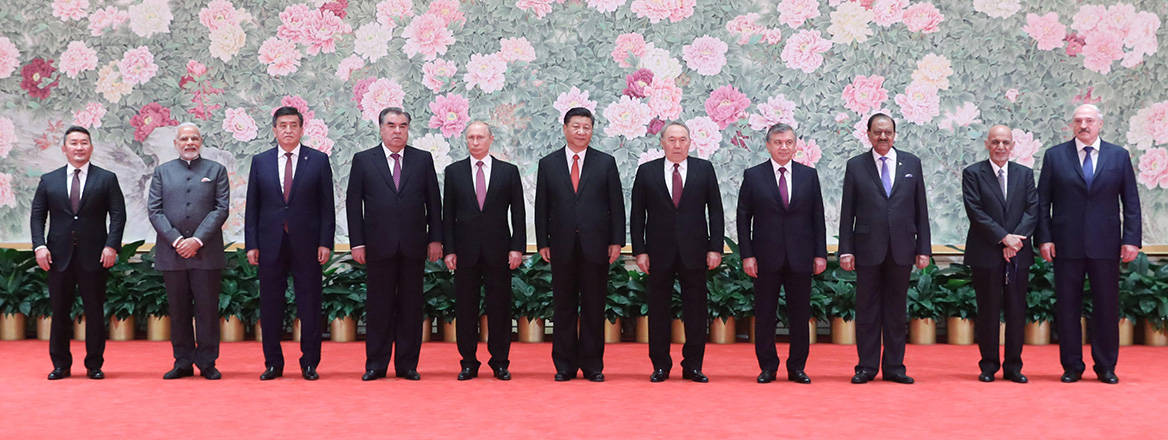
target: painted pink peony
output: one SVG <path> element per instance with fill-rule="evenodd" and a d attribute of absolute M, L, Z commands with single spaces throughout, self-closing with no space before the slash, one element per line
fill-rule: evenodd
<path fill-rule="evenodd" d="M 141 3 L 127 7 L 127 11 L 129 18 L 129 26 L 132 32 L 143 38 L 149 38 L 156 34 L 164 34 L 170 32 L 169 26 L 173 19 L 173 15 L 168 0 L 143 0 Z"/>
<path fill-rule="evenodd" d="M 109 6 L 93 12 L 89 16 L 89 22 L 88 29 L 93 37 L 102 36 L 107 29 L 111 29 L 120 26 L 129 20 L 129 14 L 125 11 L 121 10 L 114 6 Z"/>
<path fill-rule="evenodd" d="M 267 73 L 273 77 L 290 75 L 298 70 L 300 64 L 301 54 L 295 43 L 275 37 L 269 37 L 261 46 L 259 50 L 258 60 L 262 63 L 267 65 Z"/>
<path fill-rule="evenodd" d="M 663 150 L 659 148 L 655 148 L 646 151 L 640 154 L 638 158 L 637 165 L 639 166 L 645 163 L 658 159 L 662 158 L 666 155 Z"/>
<path fill-rule="evenodd" d="M 0 116 L 0 158 L 6 158 L 17 142 L 17 137 L 15 125 L 11 120 L 6 117 Z"/>
<path fill-rule="evenodd" d="M 364 24 L 357 29 L 354 34 L 355 39 L 354 44 L 354 54 L 358 55 L 367 59 L 371 62 L 378 60 L 388 54 L 388 43 L 392 38 L 393 27 L 387 26 L 377 22 L 370 22 Z"/>
<path fill-rule="evenodd" d="M 950 110 L 946 110 L 944 115 L 938 123 L 939 128 L 952 132 L 961 127 L 966 127 L 975 124 L 980 124 L 983 122 L 979 119 L 980 111 L 975 104 L 969 101 L 965 101 L 961 106 Z"/>
<path fill-rule="evenodd" d="M 1149 189 L 1161 188 L 1162 189 L 1168 189 L 1168 150 L 1162 147 L 1158 147 L 1147 150 L 1140 158 L 1138 166 L 1139 172 L 1137 178 L 1138 182 L 1144 185 Z"/>
<path fill-rule="evenodd" d="M 728 49 L 728 45 L 724 42 L 708 35 L 704 35 L 693 40 L 691 44 L 683 47 L 683 58 L 686 62 L 688 67 L 701 75 L 708 76 L 716 75 L 721 72 L 726 63 L 726 53 Z"/>
<path fill-rule="evenodd" d="M 1066 26 L 1061 23 L 1056 12 L 1051 12 L 1044 15 L 1039 15 L 1032 13 L 1026 14 L 1026 25 L 1022 28 L 1027 34 L 1037 42 L 1037 46 L 1039 50 L 1051 50 L 1063 46 L 1066 35 Z"/>
<path fill-rule="evenodd" d="M 887 90 L 883 88 L 884 77 L 879 75 L 863 76 L 858 74 L 850 85 L 845 86 L 841 97 L 846 108 L 860 114 L 866 114 L 876 108 L 880 108 L 888 98 L 888 94 Z"/>
<path fill-rule="evenodd" d="M 940 90 L 947 90 L 950 84 L 948 78 L 953 72 L 950 61 L 942 55 L 938 55 L 930 52 L 917 62 L 917 68 L 912 74 L 913 82 L 928 84 Z"/>
<path fill-rule="evenodd" d="M 623 68 L 628 68 L 633 66 L 629 61 L 629 57 L 640 57 L 643 53 L 646 47 L 646 43 L 642 35 L 638 33 L 626 33 L 618 36 L 615 41 L 614 48 L 611 53 L 612 58 Z"/>
<path fill-rule="evenodd" d="M 1035 160 L 1035 155 L 1039 152 L 1042 147 L 1041 141 L 1035 138 L 1033 134 L 1016 128 L 1012 130 L 1012 137 L 1015 143 L 1014 149 L 1012 151 L 1010 159 L 1018 163 L 1029 167 L 1033 167 Z"/>
<path fill-rule="evenodd" d="M 887 27 L 900 22 L 903 18 L 905 10 L 909 5 L 909 0 L 873 0 L 871 9 L 873 12 L 873 22 L 882 27 Z"/>
<path fill-rule="evenodd" d="M 1015 88 L 1011 88 L 1006 91 L 1005 94 L 1006 99 L 1010 101 L 1011 103 L 1015 103 L 1020 94 L 1020 92 Z"/>
<path fill-rule="evenodd" d="M 696 155 L 700 158 L 707 159 L 719 149 L 722 138 L 721 129 L 718 123 L 706 116 L 700 116 L 687 120 L 685 123 L 690 131 L 691 142 L 693 147 L 696 151 Z"/>
<path fill-rule="evenodd" d="M 207 6 L 201 9 L 198 14 L 200 23 L 212 32 L 229 27 L 239 26 L 241 22 L 246 21 L 251 19 L 250 14 L 241 9 L 236 9 L 230 1 L 226 0 L 212 0 Z"/>
<path fill-rule="evenodd" d="M 633 0 L 630 9 L 638 18 L 648 18 L 651 23 L 657 23 L 666 19 L 675 23 L 685 19 L 693 15 L 696 0 Z"/>
<path fill-rule="evenodd" d="M 516 38 L 502 38 L 500 41 L 501 48 L 499 54 L 507 63 L 519 61 L 526 62 L 530 62 L 536 59 L 535 49 L 525 37 L 518 37 Z"/>
<path fill-rule="evenodd" d="M 0 78 L 7 78 L 12 74 L 20 63 L 20 52 L 16 46 L 5 36 L 0 36 Z"/>
<path fill-rule="evenodd" d="M 560 120 L 572 108 L 579 107 L 583 107 L 595 113 L 597 102 L 589 99 L 589 91 L 580 91 L 577 87 L 573 87 L 566 92 L 560 93 L 552 106 L 559 112 Z"/>
<path fill-rule="evenodd" d="M 738 36 L 737 44 L 744 45 L 748 43 L 752 36 L 764 33 L 766 28 L 758 23 L 761 17 L 756 13 L 748 13 L 736 17 L 727 23 L 725 27 L 727 31 L 734 35 Z"/>
<path fill-rule="evenodd" d="M 710 118 L 718 124 L 719 129 L 724 129 L 728 126 L 734 123 L 746 115 L 745 110 L 749 107 L 751 102 L 747 96 L 739 91 L 731 85 L 727 84 L 714 90 L 709 96 L 704 103 L 706 111 Z"/>
<path fill-rule="evenodd" d="M 645 89 L 655 79 L 651 70 L 642 68 L 626 76 L 626 86 L 622 93 L 623 95 L 638 98 L 643 98 L 647 96 Z"/>
<path fill-rule="evenodd" d="M 302 43 L 307 46 L 306 51 L 309 55 L 315 55 L 319 53 L 331 53 L 336 51 L 336 42 L 341 36 L 352 32 L 352 28 L 339 17 L 331 12 L 318 10 L 310 11 L 308 20 L 302 34 Z"/>
<path fill-rule="evenodd" d="M 625 3 L 628 0 L 587 0 L 587 5 L 592 8 L 602 13 L 613 12 Z"/>
<path fill-rule="evenodd" d="M 323 120 L 315 118 L 306 119 L 303 131 L 304 143 L 318 149 L 322 141 L 326 140 L 329 133 L 328 125 Z"/>
<path fill-rule="evenodd" d="M 782 0 L 777 6 L 777 10 L 780 14 L 779 19 L 780 23 L 787 24 L 791 29 L 796 29 L 803 25 L 808 19 L 815 18 L 820 15 L 819 9 L 819 0 Z"/>
<path fill-rule="evenodd" d="M 133 137 L 135 141 L 144 142 L 157 127 L 170 126 L 179 125 L 178 121 L 171 118 L 170 109 L 156 102 L 152 102 L 143 106 L 136 115 L 132 117 L 130 123 L 135 129 Z"/>
<path fill-rule="evenodd" d="M 655 78 L 652 82 L 645 90 L 648 100 L 648 104 L 654 115 L 659 118 L 667 120 L 673 120 L 679 118 L 682 110 L 681 101 L 683 94 L 683 90 L 677 86 L 674 79 L 666 77 Z"/>
<path fill-rule="evenodd" d="M 432 115 L 429 121 L 429 128 L 435 128 L 440 129 L 444 137 L 449 138 L 462 132 L 469 121 L 469 101 L 460 94 L 452 93 L 438 96 L 428 105 Z"/>
<path fill-rule="evenodd" d="M 249 116 L 244 108 L 228 108 L 225 112 L 225 116 L 222 125 L 222 130 L 232 133 L 232 137 L 239 141 L 245 142 L 250 141 L 256 138 L 258 133 L 258 128 L 255 121 Z"/>
<path fill-rule="evenodd" d="M 209 36 L 210 40 L 209 49 L 210 55 L 225 62 L 231 61 L 241 50 L 246 42 L 246 33 L 241 26 L 226 26 L 211 32 Z"/>
<path fill-rule="evenodd" d="M 89 0 L 53 0 L 51 7 L 52 15 L 64 21 L 77 21 L 86 17 L 89 4 Z"/>
<path fill-rule="evenodd" d="M 830 15 L 831 23 L 827 30 L 832 36 L 832 41 L 839 44 L 850 44 L 854 42 L 864 42 L 874 33 L 868 25 L 874 18 L 874 13 L 859 3 L 853 2 L 846 2 L 841 4 Z"/>
<path fill-rule="evenodd" d="M 784 94 L 779 94 L 768 99 L 768 102 L 757 104 L 758 113 L 749 115 L 749 126 L 755 130 L 765 130 L 777 123 L 785 123 L 797 129 L 798 124 L 794 116 L 796 105 L 793 101 L 787 100 Z"/>
<path fill-rule="evenodd" d="M 1107 74 L 1110 72 L 1112 63 L 1124 57 L 1123 46 L 1123 40 L 1121 36 L 1115 33 L 1109 32 L 1094 32 L 1087 35 L 1085 43 L 1082 53 L 1084 57 L 1084 67 L 1090 70 L 1103 74 Z"/>
<path fill-rule="evenodd" d="M 518 9 L 530 12 L 536 15 L 536 17 L 541 19 L 551 12 L 551 6 L 552 0 L 517 0 L 515 4 Z"/>
<path fill-rule="evenodd" d="M 466 89 L 469 90 L 477 86 L 483 92 L 488 94 L 501 90 L 504 85 L 505 79 L 506 63 L 501 57 L 496 54 L 472 54 L 470 60 L 467 65 L 467 71 L 462 78 L 466 83 Z"/>
<path fill-rule="evenodd" d="M 623 136 L 629 139 L 637 138 L 647 134 L 647 125 L 652 118 L 652 112 L 647 104 L 627 96 L 621 96 L 620 100 L 610 104 L 604 109 L 603 114 L 608 122 L 605 131 L 605 136 Z"/>
<path fill-rule="evenodd" d="M 438 56 L 446 53 L 448 46 L 455 42 L 453 35 L 447 28 L 443 19 L 435 14 L 423 14 L 412 19 L 403 32 L 402 36 L 406 39 L 403 50 L 409 58 L 421 53 L 426 60 L 432 60 Z"/>
<path fill-rule="evenodd" d="M 338 65 L 335 76 L 343 81 L 348 81 L 354 71 L 358 70 L 366 66 L 363 59 L 356 55 L 352 55 L 341 60 Z"/>
<path fill-rule="evenodd" d="M 387 107 L 401 107 L 405 96 L 404 91 L 400 84 L 391 79 L 379 78 L 368 84 L 367 88 L 364 92 L 360 101 L 363 118 L 376 123 L 381 110 Z"/>
<path fill-rule="evenodd" d="M 422 84 L 434 93 L 439 93 L 446 84 L 446 80 L 453 77 L 457 70 L 457 66 L 451 61 L 437 58 L 423 64 L 423 75 Z"/>
<path fill-rule="evenodd" d="M 97 52 L 86 46 L 84 42 L 78 41 L 72 41 L 68 45 L 65 51 L 62 53 L 58 64 L 61 71 L 71 78 L 76 78 L 81 72 L 96 69 L 98 62 Z"/>
<path fill-rule="evenodd" d="M 12 178 L 10 174 L 4 173 L 0 173 L 0 207 L 5 207 L 14 208 L 17 206 L 16 202 L 15 193 L 12 187 Z"/>
<path fill-rule="evenodd" d="M 412 0 L 385 0 L 380 2 L 376 5 L 377 17 L 378 22 L 384 25 L 393 26 L 396 20 L 402 18 L 406 18 L 414 16 Z"/>
<path fill-rule="evenodd" d="M 944 20 L 944 16 L 932 3 L 924 2 L 922 3 L 917 3 L 909 7 L 904 11 L 903 21 L 909 31 L 916 32 L 920 32 L 926 34 L 938 31 L 940 23 Z"/>
<path fill-rule="evenodd" d="M 144 84 L 155 76 L 158 71 L 158 67 L 154 62 L 154 56 L 146 46 L 140 46 L 133 49 L 127 50 L 118 64 L 118 68 L 124 82 L 130 85 L 140 84 Z"/>
<path fill-rule="evenodd" d="M 1161 101 L 1139 110 L 1129 120 L 1129 128 L 1126 136 L 1129 143 L 1134 145 L 1141 150 L 1150 148 L 1154 145 L 1168 143 L 1168 101 Z"/>
<path fill-rule="evenodd" d="M 459 0 L 432 0 L 426 13 L 441 17 L 447 27 L 453 24 L 464 24 L 466 19 L 460 8 Z"/>
<path fill-rule="evenodd" d="M 90 102 L 82 109 L 73 113 L 73 125 L 76 125 L 89 128 L 100 128 L 102 124 L 101 120 L 107 112 L 104 106 L 98 102 Z"/>
<path fill-rule="evenodd" d="M 796 144 L 796 152 L 793 158 L 794 161 L 812 168 L 814 168 L 822 156 L 822 152 L 816 141 L 812 139 L 807 139 L 799 138 Z"/>
<path fill-rule="evenodd" d="M 899 94 L 894 97 L 894 102 L 900 106 L 901 112 L 905 119 L 910 122 L 921 125 L 927 124 L 940 113 L 938 90 L 932 85 L 914 82 L 908 86 L 903 94 Z"/>
<path fill-rule="evenodd" d="M 277 37 L 295 43 L 307 43 L 308 28 L 312 25 L 311 24 L 315 10 L 304 4 L 294 4 L 286 7 L 279 15 L 282 24 L 277 28 Z"/>
<path fill-rule="evenodd" d="M 823 54 L 831 48 L 833 41 L 822 38 L 819 30 L 802 30 L 787 39 L 780 57 L 788 68 L 800 70 L 806 73 L 812 73 L 821 66 L 824 60 Z"/>
<path fill-rule="evenodd" d="M 53 78 L 53 74 L 58 70 L 52 65 L 53 60 L 48 60 L 38 57 L 33 59 L 21 69 L 22 80 L 20 86 L 28 93 L 30 97 L 43 100 L 47 98 L 50 94 L 52 89 L 59 85 L 59 79 L 55 79 L 50 83 L 45 83 L 48 79 Z"/>
<path fill-rule="evenodd" d="M 298 110 L 305 120 L 310 120 L 315 118 L 315 113 L 309 109 L 307 101 L 299 95 L 285 95 L 281 100 L 281 107 L 286 106 L 293 107 Z M 274 114 L 277 109 L 273 108 L 271 113 Z"/>

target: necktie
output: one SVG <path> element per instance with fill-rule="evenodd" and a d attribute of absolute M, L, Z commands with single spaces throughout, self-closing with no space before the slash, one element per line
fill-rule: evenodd
<path fill-rule="evenodd" d="M 997 177 L 998 183 L 1002 192 L 1004 201 L 1006 197 L 1006 186 L 1007 188 L 1005 173 L 1004 168 L 998 170 Z"/>
<path fill-rule="evenodd" d="M 574 192 L 578 192 L 578 187 L 580 178 L 579 157 L 578 153 L 573 155 L 573 160 L 570 172 L 571 181 Z"/>
<path fill-rule="evenodd" d="M 892 187 L 892 181 L 888 166 L 887 165 L 887 157 L 880 157 L 881 165 L 881 179 L 886 196 L 890 196 Z"/>
<path fill-rule="evenodd" d="M 392 179 L 394 184 L 395 190 L 400 188 L 400 181 L 401 167 L 400 158 L 402 156 L 398 153 L 393 153 L 390 155 L 394 162 L 392 174 Z"/>
<path fill-rule="evenodd" d="M 80 187 L 81 185 L 79 176 L 81 169 L 75 169 L 73 174 L 72 183 L 70 190 L 70 195 L 71 209 L 75 214 L 78 212 L 80 204 Z"/>
<path fill-rule="evenodd" d="M 787 187 L 787 182 L 785 176 L 786 167 L 780 167 L 779 170 L 780 174 L 778 183 L 779 187 L 779 191 L 782 204 L 785 209 L 789 207 L 789 193 Z"/>
<path fill-rule="evenodd" d="M 679 207 L 682 195 L 683 181 L 679 169 L 679 164 L 673 164 L 672 183 L 672 200 L 675 207 Z"/>
<path fill-rule="evenodd" d="M 480 160 L 476 163 L 478 169 L 476 175 L 475 190 L 480 211 L 483 209 L 485 203 L 486 191 L 486 186 L 484 168 L 484 162 Z"/>
<path fill-rule="evenodd" d="M 1090 187 L 1094 177 L 1093 162 L 1091 155 L 1093 148 L 1092 146 L 1087 146 L 1083 148 L 1086 153 L 1085 158 L 1083 162 L 1083 176 L 1088 188 Z"/>
<path fill-rule="evenodd" d="M 285 204 L 289 201 L 293 178 L 293 171 L 292 152 L 286 152 L 285 155 L 286 159 L 283 183 L 283 197 Z"/>

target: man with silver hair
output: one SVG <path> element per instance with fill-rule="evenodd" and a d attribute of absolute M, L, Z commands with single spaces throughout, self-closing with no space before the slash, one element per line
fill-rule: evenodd
<path fill-rule="evenodd" d="M 222 270 L 225 266 L 224 242 L 221 230 L 229 212 L 229 183 L 227 169 L 217 162 L 201 157 L 203 139 L 197 126 L 190 122 L 179 124 L 174 143 L 180 157 L 155 167 L 150 187 L 147 208 L 150 221 L 157 233 L 155 267 L 162 272 L 166 288 L 171 326 L 172 347 L 175 360 L 173 368 L 164 375 L 164 380 L 193 376 L 193 365 L 198 367 L 202 376 L 211 380 L 220 379 L 221 374 L 215 367 L 219 346 L 218 299 Z M 192 330 L 192 300 L 195 326 Z"/>

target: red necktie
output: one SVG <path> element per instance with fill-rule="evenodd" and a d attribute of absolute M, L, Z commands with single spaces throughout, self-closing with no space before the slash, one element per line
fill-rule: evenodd
<path fill-rule="evenodd" d="M 79 179 L 80 169 L 75 169 L 70 190 L 70 196 L 71 208 L 74 214 L 78 212 L 80 204 L 80 188 L 81 184 Z"/>
<path fill-rule="evenodd" d="M 572 185 L 574 192 L 578 192 L 579 181 L 580 179 L 579 156 L 578 154 L 574 154 L 570 173 Z"/>
<path fill-rule="evenodd" d="M 480 160 L 477 164 L 478 169 L 476 175 L 475 189 L 478 206 L 482 212 L 485 203 L 486 191 L 486 186 L 484 168 L 484 162 Z"/>
<path fill-rule="evenodd" d="M 675 207 L 679 207 L 682 195 L 682 191 L 683 183 L 681 175 L 679 171 L 679 164 L 673 164 L 672 183 L 672 200 Z"/>
<path fill-rule="evenodd" d="M 779 167 L 780 175 L 778 183 L 780 194 L 781 201 L 784 208 L 785 209 L 789 207 L 789 197 L 786 179 L 785 176 L 786 167 Z"/>
<path fill-rule="evenodd" d="M 286 152 L 285 155 L 286 159 L 283 183 L 283 197 L 285 204 L 289 201 L 293 178 L 293 171 L 292 152 Z"/>

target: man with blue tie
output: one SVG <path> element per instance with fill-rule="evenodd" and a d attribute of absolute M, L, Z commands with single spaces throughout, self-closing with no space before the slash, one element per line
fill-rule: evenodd
<path fill-rule="evenodd" d="M 1103 115 L 1095 105 L 1083 104 L 1074 111 L 1071 126 L 1075 139 L 1050 148 L 1045 152 L 1038 187 L 1039 215 L 1036 236 L 1043 259 L 1054 264 L 1056 300 L 1056 327 L 1059 337 L 1060 359 L 1064 372 L 1060 380 L 1065 383 L 1078 382 L 1085 368 L 1082 358 L 1080 318 L 1081 314 L 1084 276 L 1089 278 L 1093 299 L 1091 352 L 1098 380 L 1110 384 L 1119 383 L 1115 371 L 1118 354 L 1118 296 L 1119 262 L 1131 262 L 1139 254 L 1141 243 L 1141 212 L 1136 180 L 1129 153 L 1123 147 L 1100 140 L 1099 133 L 1103 124 Z"/>
<path fill-rule="evenodd" d="M 903 363 L 906 339 L 906 296 L 912 265 L 922 269 L 928 265 L 931 253 L 930 234 L 924 178 L 920 159 L 913 154 L 893 148 L 896 132 L 895 122 L 887 114 L 877 113 L 869 118 L 866 132 L 873 149 L 849 159 L 846 166 L 840 215 L 840 227 L 838 251 L 841 269 L 857 271 L 856 294 L 856 326 L 859 361 L 851 381 L 855 384 L 863 384 L 874 379 L 878 370 L 883 369 L 883 380 L 912 385 L 914 379 L 907 374 Z"/>

